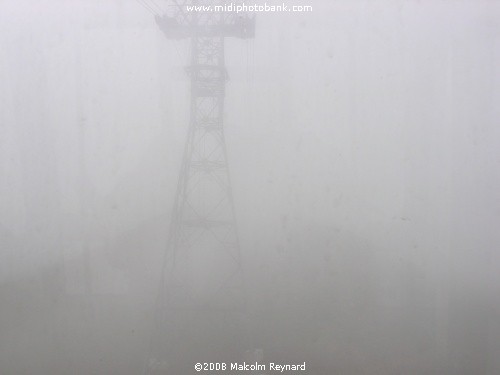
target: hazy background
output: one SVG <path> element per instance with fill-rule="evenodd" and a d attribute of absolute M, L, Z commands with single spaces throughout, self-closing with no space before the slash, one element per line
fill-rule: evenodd
<path fill-rule="evenodd" d="M 258 14 L 255 40 L 227 40 L 226 59 L 230 80 L 227 84 L 225 129 L 254 333 L 267 361 L 308 362 L 308 374 L 464 374 L 500 374 L 500 151 L 500 1 L 304 0 L 301 5 L 314 5 L 313 13 Z M 187 41 L 169 42 L 155 25 L 153 16 L 134 0 L 0 0 L 0 374 L 139 374 L 146 356 L 160 269 L 188 121 Z"/>

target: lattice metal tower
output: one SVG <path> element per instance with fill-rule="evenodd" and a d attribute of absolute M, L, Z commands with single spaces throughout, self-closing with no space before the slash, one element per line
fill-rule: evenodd
<path fill-rule="evenodd" d="M 172 374 L 179 375 L 196 372 L 193 367 L 196 362 L 241 360 L 242 351 L 248 348 L 244 331 L 245 293 L 242 267 L 227 158 L 223 124 L 225 87 L 227 79 L 224 53 L 225 37 L 250 38 L 254 36 L 254 19 L 246 15 L 227 12 L 215 11 L 215 6 L 222 4 L 217 0 L 193 1 L 172 1 L 173 5 L 165 15 L 157 17 L 157 24 L 169 39 L 190 39 L 191 47 L 190 65 L 186 68 L 191 80 L 191 91 L 189 129 L 184 151 L 173 211 L 156 315 L 156 320 L 146 374 Z M 187 11 L 186 5 L 210 6 L 210 10 Z"/>

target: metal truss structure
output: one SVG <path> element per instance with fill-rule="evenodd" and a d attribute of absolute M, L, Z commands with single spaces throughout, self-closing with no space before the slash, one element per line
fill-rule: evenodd
<path fill-rule="evenodd" d="M 191 43 L 191 60 L 187 70 L 191 83 L 190 115 L 188 136 L 186 141 L 173 209 L 167 251 L 163 268 L 160 292 L 156 314 L 155 330 L 153 334 L 146 374 L 177 374 L 195 372 L 193 367 L 196 362 L 233 360 L 238 353 L 245 349 L 243 328 L 244 324 L 245 299 L 243 273 L 229 172 L 223 124 L 225 87 L 227 79 L 224 54 L 225 37 L 251 38 L 254 33 L 254 21 L 251 17 L 221 12 L 186 12 L 186 5 L 201 4 L 213 7 L 218 1 L 193 1 L 175 1 L 172 11 L 156 19 L 159 26 L 169 39 L 189 38 Z"/>
<path fill-rule="evenodd" d="M 253 38 L 255 33 L 255 19 L 232 11 L 227 11 L 227 1 L 217 0 L 173 0 L 166 14 L 156 17 L 157 23 L 168 39 L 180 39 L 199 36 L 210 37 L 235 37 L 244 39 Z M 239 1 L 234 1 L 229 4 L 234 7 Z"/>

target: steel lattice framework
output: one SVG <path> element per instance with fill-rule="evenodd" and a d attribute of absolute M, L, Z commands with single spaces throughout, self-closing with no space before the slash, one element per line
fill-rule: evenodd
<path fill-rule="evenodd" d="M 156 315 L 156 326 L 151 345 L 147 374 L 175 374 L 195 372 L 193 366 L 195 362 L 227 360 L 241 350 L 243 340 L 241 327 L 244 323 L 245 298 L 243 274 L 224 134 L 224 100 L 227 77 L 224 54 L 225 37 L 251 38 L 254 34 L 254 18 L 233 13 L 209 11 L 187 12 L 186 5 L 215 6 L 219 1 L 195 1 L 174 1 L 172 9 L 163 16 L 157 18 L 158 25 L 169 39 L 189 38 L 191 45 L 191 60 L 187 70 L 191 83 L 190 115 L 189 129 L 184 151 L 173 211 Z"/>

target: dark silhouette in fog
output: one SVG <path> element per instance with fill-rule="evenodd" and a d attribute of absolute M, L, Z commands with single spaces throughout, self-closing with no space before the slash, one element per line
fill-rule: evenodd
<path fill-rule="evenodd" d="M 247 296 L 247 322 L 253 343 L 247 357 L 261 356 L 264 363 L 307 363 L 307 374 L 417 374 L 500 374 L 499 277 L 499 199 L 499 73 L 500 3 L 489 1 L 346 1 L 308 0 L 314 11 L 307 13 L 258 13 L 255 40 L 228 40 L 224 58 L 230 77 L 226 84 L 224 130 Z M 7 0 L 0 3 L 0 101 L 0 374 L 47 374 L 141 374 L 154 326 L 156 299 L 189 119 L 190 88 L 185 69 L 190 51 L 187 43 L 166 40 L 150 12 L 134 0 L 97 1 Z"/>

